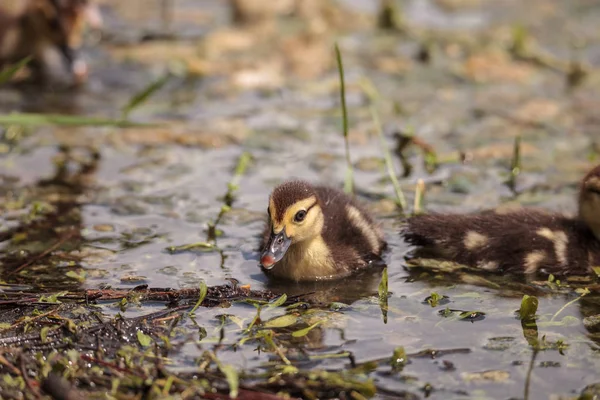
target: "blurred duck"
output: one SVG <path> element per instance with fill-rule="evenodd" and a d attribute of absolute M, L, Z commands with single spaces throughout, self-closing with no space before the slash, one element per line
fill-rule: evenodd
<path fill-rule="evenodd" d="M 486 211 L 482 213 L 468 215 L 436 214 L 418 215 L 409 218 L 402 234 L 408 243 L 419 246 L 414 256 L 425 258 L 444 259 L 484 270 L 499 272 L 518 272 L 528 274 L 540 273 L 560 275 L 579 275 L 591 273 L 592 267 L 600 266 L 600 164 L 590 171 L 583 179 L 580 186 L 578 201 L 579 212 L 577 217 L 570 218 L 560 214 L 531 209 L 521 209 L 510 211 Z"/>
<path fill-rule="evenodd" d="M 315 186 L 303 181 L 290 181 L 276 187 L 270 197 L 268 209 L 268 221 L 263 234 L 260 264 L 264 272 L 271 277 L 297 281 L 314 281 L 338 279 L 369 267 L 373 261 L 377 261 L 386 245 L 381 231 L 368 214 L 354 199 L 335 189 L 319 186 Z"/>
<path fill-rule="evenodd" d="M 87 63 L 78 54 L 82 43 L 84 24 L 88 23 L 91 28 L 98 29 L 102 26 L 102 20 L 98 8 L 87 0 L 24 0 L 19 11 L 13 13 L 0 9 L 0 70 L 4 65 L 16 63 L 28 56 L 33 56 L 29 66 L 34 77 L 45 79 L 49 78 L 53 63 L 52 56 L 59 55 L 58 63 L 62 70 L 68 72 L 69 77 L 76 83 L 82 83 L 87 79 L 88 71 Z"/>

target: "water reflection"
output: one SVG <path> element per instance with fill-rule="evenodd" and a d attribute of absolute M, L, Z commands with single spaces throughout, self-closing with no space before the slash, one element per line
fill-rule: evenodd
<path fill-rule="evenodd" d="M 30 284 L 39 288 L 76 289 L 79 285 L 78 279 L 70 279 L 66 276 L 67 272 L 82 274 L 79 253 L 85 241 L 82 232 L 85 226 L 82 216 L 82 208 L 87 202 L 101 158 L 98 150 L 91 148 L 77 149 L 61 145 L 54 159 L 54 174 L 50 177 L 39 180 L 29 187 L 15 189 L 17 201 L 23 202 L 28 209 L 29 214 L 16 217 L 17 224 L 0 234 L 0 242 L 6 242 L 0 260 L 2 267 L 1 277 L 3 281 L 13 284 Z M 11 192 L 6 192 L 7 197 L 12 197 Z"/>

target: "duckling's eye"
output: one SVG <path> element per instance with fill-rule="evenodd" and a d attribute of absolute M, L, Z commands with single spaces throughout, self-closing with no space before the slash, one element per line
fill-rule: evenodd
<path fill-rule="evenodd" d="M 294 219 L 295 222 L 300 222 L 304 220 L 307 212 L 304 210 L 300 210 L 295 214 Z"/>

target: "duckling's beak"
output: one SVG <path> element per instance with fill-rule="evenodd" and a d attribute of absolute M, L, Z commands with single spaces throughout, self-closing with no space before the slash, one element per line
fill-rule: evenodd
<path fill-rule="evenodd" d="M 276 263 L 282 259 L 289 247 L 291 243 L 291 239 L 286 236 L 285 229 L 282 229 L 280 233 L 276 234 L 272 233 L 268 243 L 266 247 L 261 256 L 260 263 L 265 269 L 271 269 Z"/>

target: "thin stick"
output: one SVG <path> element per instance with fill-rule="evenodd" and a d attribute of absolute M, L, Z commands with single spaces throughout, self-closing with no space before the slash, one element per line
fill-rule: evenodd
<path fill-rule="evenodd" d="M 14 374 L 16 375 L 20 375 L 21 374 L 19 369 L 11 363 L 1 354 L 0 355 L 0 364 L 4 365 L 7 368 Z"/>
<path fill-rule="evenodd" d="M 74 232 L 72 232 L 67 234 L 59 240 L 53 245 L 40 254 L 34 257 L 14 270 L 9 272 L 8 276 L 13 275 L 37 261 L 41 259 L 47 255 L 51 253 L 58 248 L 68 240 L 74 236 Z"/>

